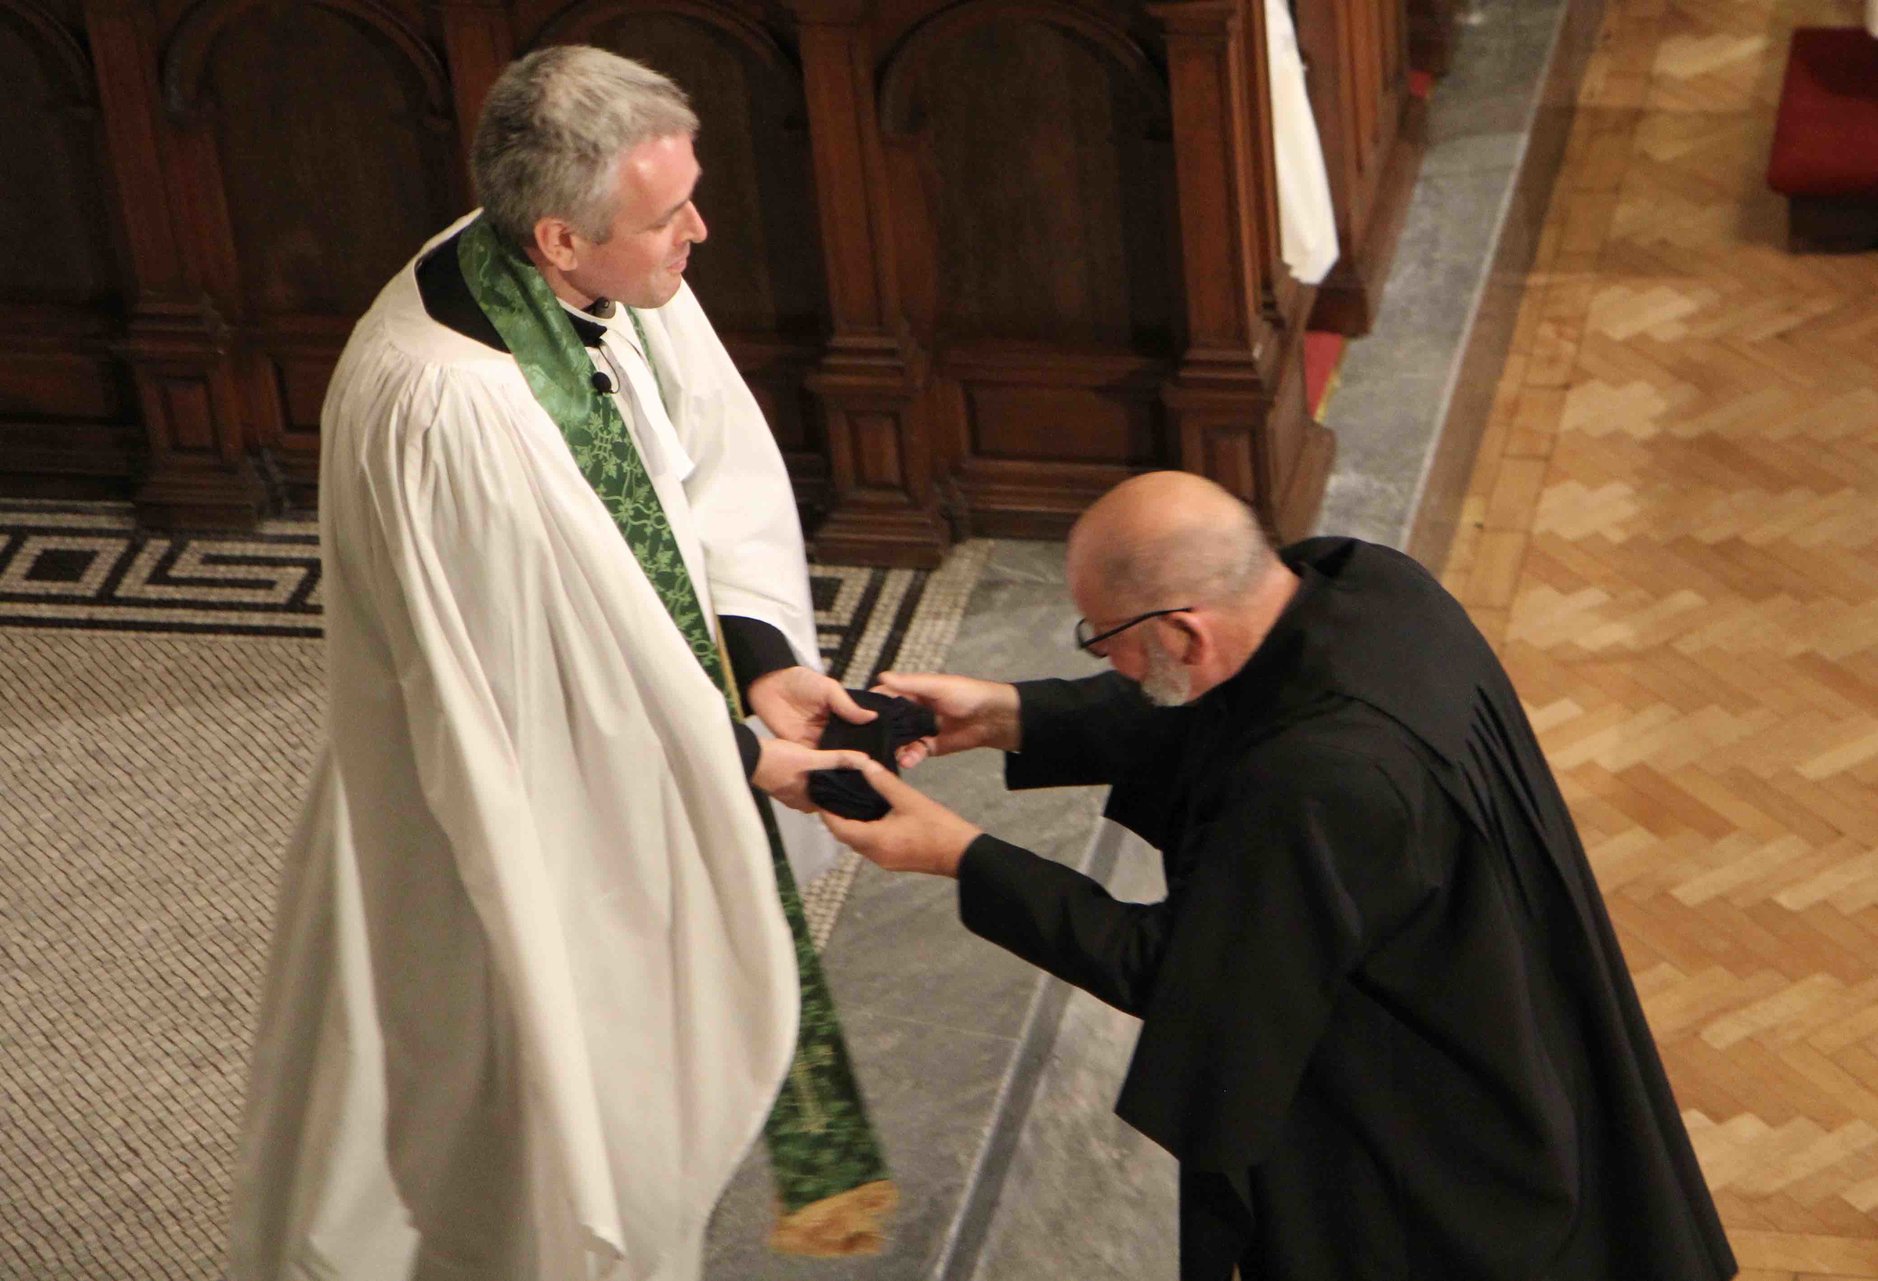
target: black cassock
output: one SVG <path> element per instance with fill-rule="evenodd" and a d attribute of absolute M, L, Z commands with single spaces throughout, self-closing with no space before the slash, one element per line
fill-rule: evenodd
<path fill-rule="evenodd" d="M 1282 553 L 1303 585 L 1268 637 L 1239 674 L 1187 707 L 1155 710 L 1119 675 L 1021 685 L 1023 749 L 1006 760 L 1011 787 L 1112 783 L 1108 813 L 1163 851 L 1169 896 L 1152 906 L 1116 902 L 1092 879 L 990 837 L 974 842 L 960 867 L 960 917 L 969 929 L 1144 1021 L 1116 1112 L 1181 1161 L 1182 1278 L 1224 1281 L 1236 1263 L 1245 1281 L 1714 1281 L 1736 1269 L 1573 823 L 1507 676 L 1464 612 L 1412 559 L 1353 539 L 1312 539 Z"/>

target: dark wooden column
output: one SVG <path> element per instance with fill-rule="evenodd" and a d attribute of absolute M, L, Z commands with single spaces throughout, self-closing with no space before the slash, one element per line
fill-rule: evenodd
<path fill-rule="evenodd" d="M 1320 0 L 1300 7 L 1298 37 L 1310 69 L 1309 93 L 1323 148 L 1335 213 L 1341 255 L 1319 287 L 1311 322 L 1313 328 L 1357 336 L 1368 332 L 1378 311 L 1425 147 L 1426 102 L 1410 92 L 1405 0 Z"/>
<path fill-rule="evenodd" d="M 950 538 L 937 510 L 930 443 L 923 418 L 927 360 L 912 340 L 902 316 L 873 86 L 873 59 L 863 24 L 865 5 L 859 0 L 794 0 L 833 330 L 826 353 L 807 383 L 824 411 L 830 462 L 830 511 L 813 538 L 817 556 L 830 562 L 936 566 Z"/>
<path fill-rule="evenodd" d="M 1305 301 L 1282 267 L 1278 247 L 1260 0 L 1181 0 L 1148 8 L 1166 29 L 1188 330 L 1188 346 L 1162 395 L 1179 437 L 1180 466 L 1209 477 L 1251 503 L 1272 533 L 1287 540 L 1309 532 L 1335 450 L 1332 435 L 1310 419 L 1304 405 L 1301 330 L 1295 319 Z"/>
<path fill-rule="evenodd" d="M 120 352 L 131 368 L 150 444 L 149 471 L 135 494 L 138 519 L 151 526 L 251 526 L 267 503 L 266 489 L 245 451 L 240 419 L 241 397 L 226 324 L 210 300 L 209 285 L 186 243 L 180 213 L 205 194 L 188 183 L 187 162 L 167 147 L 156 73 L 159 59 L 154 19 L 147 7 L 118 0 L 86 0 L 85 13 L 114 173 L 117 203 L 136 287 Z M 225 233 L 225 215 L 212 228 Z M 219 201 L 219 186 L 206 199 Z"/>
<path fill-rule="evenodd" d="M 1411 68 L 1434 77 L 1445 76 L 1451 67 L 1457 40 L 1457 27 L 1461 5 L 1458 0 L 1407 0 L 1408 50 Z"/>
<path fill-rule="evenodd" d="M 450 80 L 464 172 L 468 175 L 468 158 L 481 108 L 491 87 L 515 55 L 513 36 L 505 0 L 436 0 Z M 472 183 L 465 181 L 465 190 L 473 190 Z"/>

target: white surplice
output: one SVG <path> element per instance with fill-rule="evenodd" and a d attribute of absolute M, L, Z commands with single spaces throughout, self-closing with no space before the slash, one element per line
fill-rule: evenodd
<path fill-rule="evenodd" d="M 722 696 L 700 667 L 513 359 L 431 320 L 407 265 L 359 323 L 332 379 L 323 415 L 321 530 L 329 677 L 328 735 L 286 863 L 237 1163 L 231 1274 L 235 1281 L 568 1281 L 693 1281 L 708 1211 L 758 1133 L 793 1052 L 799 994 L 793 948 Z M 701 592 L 720 610 L 766 618 L 812 657 L 814 632 L 794 508 L 779 454 L 749 393 L 688 290 L 643 316 L 654 363 L 671 376 L 666 439 L 630 416 Z"/>

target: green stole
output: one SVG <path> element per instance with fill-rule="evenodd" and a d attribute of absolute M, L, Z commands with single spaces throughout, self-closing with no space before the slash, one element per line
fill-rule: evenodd
<path fill-rule="evenodd" d="M 560 429 L 583 475 L 601 499 L 700 665 L 725 696 L 731 716 L 742 716 L 737 691 L 721 651 L 714 620 L 707 619 L 656 491 L 612 396 L 593 387 L 591 362 L 565 310 L 537 269 L 481 217 L 460 234 L 457 253 L 470 292 L 515 357 L 536 399 Z M 771 1245 L 794 1253 L 843 1254 L 876 1251 L 882 1241 L 877 1221 L 895 1201 L 883 1156 L 868 1121 L 834 1008 L 767 798 L 756 798 L 767 836 L 779 895 L 793 939 L 802 996 L 798 1040 L 789 1072 L 764 1128 L 782 1212 Z"/>

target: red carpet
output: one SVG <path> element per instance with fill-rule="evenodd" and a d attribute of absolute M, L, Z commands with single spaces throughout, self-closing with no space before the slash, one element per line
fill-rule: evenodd
<path fill-rule="evenodd" d="M 1307 403 L 1312 417 L 1321 420 L 1322 412 L 1334 387 L 1335 376 L 1347 341 L 1341 334 L 1319 331 L 1306 331 L 1304 338 L 1304 359 Z"/>

